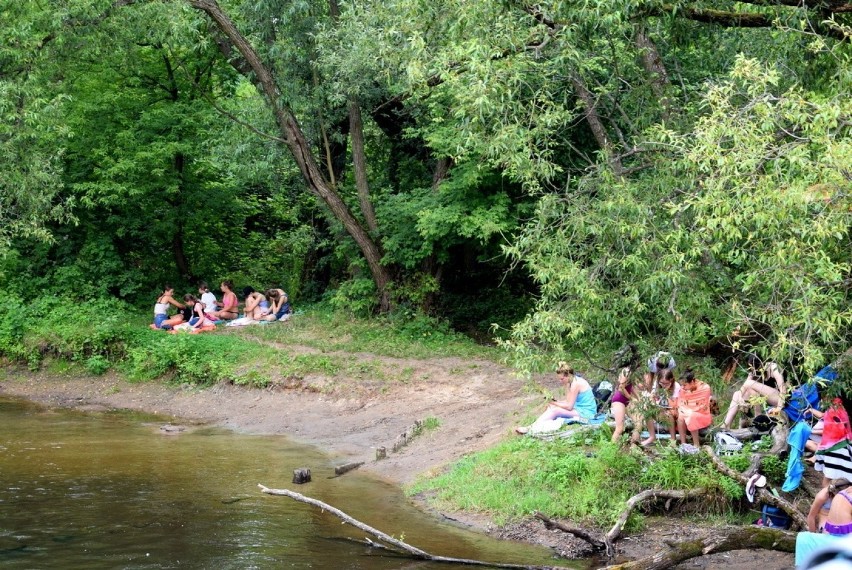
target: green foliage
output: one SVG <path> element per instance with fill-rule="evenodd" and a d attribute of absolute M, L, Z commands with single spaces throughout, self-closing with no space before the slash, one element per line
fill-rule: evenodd
<path fill-rule="evenodd" d="M 543 353 L 564 351 L 575 345 L 605 348 L 638 338 L 661 338 L 664 345 L 676 351 L 730 335 L 734 330 L 764 338 L 763 354 L 779 361 L 799 361 L 805 370 L 813 371 L 847 348 L 852 318 L 844 276 L 848 274 L 850 183 L 841 173 L 852 157 L 849 128 L 837 118 L 852 113 L 848 97 L 810 95 L 797 88 L 776 90 L 778 74 L 751 60 L 740 59 L 728 79 L 709 86 L 703 96 L 702 113 L 690 131 L 681 133 L 661 128 L 651 131 L 647 142 L 649 169 L 636 177 L 619 179 L 605 172 L 587 177 L 563 195 L 544 196 L 532 221 L 506 250 L 509 255 L 526 264 L 542 288 L 534 312 L 513 328 L 512 339 L 503 343 L 519 366 L 531 369 Z"/>
<path fill-rule="evenodd" d="M 328 293 L 328 303 L 336 310 L 363 317 L 373 314 L 378 304 L 375 282 L 370 279 L 364 278 L 355 278 L 342 283 L 334 290 Z"/>

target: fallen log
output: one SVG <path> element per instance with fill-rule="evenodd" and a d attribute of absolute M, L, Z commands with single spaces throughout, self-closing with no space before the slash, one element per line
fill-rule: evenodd
<path fill-rule="evenodd" d="M 669 549 L 644 558 L 605 567 L 604 570 L 664 570 L 695 557 L 741 549 L 756 549 L 775 550 L 785 552 L 795 552 L 796 533 L 772 528 L 751 525 L 742 527 L 725 527 L 714 531 L 707 536 L 675 543 Z"/>
<path fill-rule="evenodd" d="M 799 528 L 806 529 L 808 528 L 806 516 L 790 502 L 774 495 L 765 488 L 757 487 L 755 494 L 755 501 L 759 501 L 781 509 L 788 515 Z M 710 458 L 716 469 L 725 475 L 739 482 L 744 485 L 748 482 L 748 478 L 744 475 L 731 468 L 722 462 L 720 458 L 715 455 L 710 448 L 705 446 L 703 450 Z"/>
<path fill-rule="evenodd" d="M 547 529 L 551 529 L 555 528 L 562 531 L 573 535 L 585 541 L 598 550 L 602 550 L 606 549 L 606 543 L 602 540 L 592 535 L 583 529 L 575 526 L 552 520 L 540 512 L 536 511 L 533 516 L 543 521 Z"/>
<path fill-rule="evenodd" d="M 335 476 L 340 476 L 348 472 L 358 468 L 365 463 L 361 461 L 359 462 L 352 462 L 342 465 L 334 467 Z"/>
<path fill-rule="evenodd" d="M 336 516 L 345 522 L 363 531 L 396 548 L 395 552 L 409 555 L 414 558 L 436 562 L 500 568 L 508 568 L 522 570 L 570 570 L 566 567 L 548 566 L 534 566 L 514 564 L 508 564 L 456 558 L 433 555 L 386 534 L 350 516 L 336 508 L 321 501 L 308 497 L 287 489 L 273 489 L 258 483 L 258 486 L 263 493 L 273 495 L 286 496 L 298 501 L 315 506 Z M 368 539 L 369 544 L 379 547 Z"/>
<path fill-rule="evenodd" d="M 615 524 L 605 536 L 604 539 L 607 554 L 610 558 L 614 557 L 615 551 L 614 546 L 614 542 L 619 536 L 630 515 L 636 506 L 648 501 L 661 498 L 672 499 L 687 499 L 705 494 L 706 490 L 701 488 L 690 490 L 673 490 L 651 489 L 639 493 L 627 500 L 627 505 L 618 518 Z"/>

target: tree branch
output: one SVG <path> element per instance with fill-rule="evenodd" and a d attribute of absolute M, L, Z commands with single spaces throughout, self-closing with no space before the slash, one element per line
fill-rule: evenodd
<path fill-rule="evenodd" d="M 568 568 L 547 566 L 548 567 L 496 563 L 432 555 L 384 533 L 354 518 L 324 502 L 308 497 L 287 489 L 274 489 L 268 488 L 261 484 L 257 484 L 263 493 L 273 495 L 286 496 L 298 501 L 318 507 L 329 512 L 349 524 L 372 535 L 382 541 L 392 545 L 401 551 L 417 559 L 427 560 L 437 562 L 489 567 L 498 568 L 508 568 L 526 570 L 568 570 Z"/>

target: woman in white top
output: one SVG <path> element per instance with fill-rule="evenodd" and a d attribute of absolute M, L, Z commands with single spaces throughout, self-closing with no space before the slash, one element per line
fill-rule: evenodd
<path fill-rule="evenodd" d="M 150 328 L 156 330 L 161 328 L 162 323 L 168 319 L 168 309 L 170 305 L 180 309 L 184 309 L 184 305 L 175 300 L 173 296 L 174 290 L 170 285 L 165 285 L 163 292 L 158 298 L 155 304 L 154 311 L 154 321 L 150 326 Z"/>
<path fill-rule="evenodd" d="M 201 295 L 201 301 L 204 305 L 204 311 L 212 320 L 216 320 L 216 316 L 215 314 L 218 308 L 215 295 L 210 291 L 207 282 L 201 281 L 198 287 L 199 294 Z"/>

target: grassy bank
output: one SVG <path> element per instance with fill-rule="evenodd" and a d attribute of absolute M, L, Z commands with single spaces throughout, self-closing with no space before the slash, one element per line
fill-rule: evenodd
<path fill-rule="evenodd" d="M 496 349 L 479 345 L 463 335 L 452 332 L 446 324 L 426 317 L 397 320 L 382 318 L 360 319 L 335 312 L 324 306 L 307 307 L 289 322 L 241 327 L 219 327 L 216 331 L 197 335 L 168 333 L 149 329 L 150 316 L 118 301 L 97 300 L 81 305 L 70 305 L 57 298 L 42 298 L 26 304 L 16 298 L 11 300 L 12 308 L 0 317 L 0 356 L 10 362 L 26 362 L 31 369 L 38 369 L 46 359 L 82 366 L 95 376 L 115 369 L 131 380 L 143 381 L 162 380 L 203 386 L 223 382 L 264 387 L 274 380 L 297 380 L 311 374 L 360 378 L 383 382 L 407 381 L 414 372 L 413 367 L 401 366 L 390 370 L 369 355 L 416 359 L 447 356 L 494 359 L 498 357 Z"/>
<path fill-rule="evenodd" d="M 408 489 L 410 494 L 423 494 L 439 509 L 478 512 L 504 523 L 528 517 L 537 511 L 554 518 L 566 518 L 589 527 L 603 529 L 612 525 L 630 497 L 646 489 L 707 489 L 706 495 L 700 499 L 673 508 L 688 516 L 697 515 L 737 522 L 754 519 L 750 504 L 745 502 L 743 488 L 733 480 L 718 473 L 704 455 L 681 455 L 673 447 L 661 446 L 653 458 L 634 447 L 625 447 L 609 442 L 610 433 L 606 428 L 592 432 L 585 432 L 574 438 L 563 438 L 547 441 L 526 437 L 511 438 L 483 452 L 467 456 L 443 473 L 427 475 Z M 786 464 L 775 456 L 764 460 L 763 469 L 771 485 L 780 485 L 784 479 Z M 742 452 L 724 459 L 734 469 L 743 470 L 749 465 L 751 446 Z M 641 526 L 642 516 L 635 511 L 628 522 L 628 530 Z M 756 444 L 768 448 L 770 441 L 762 441 Z"/>

